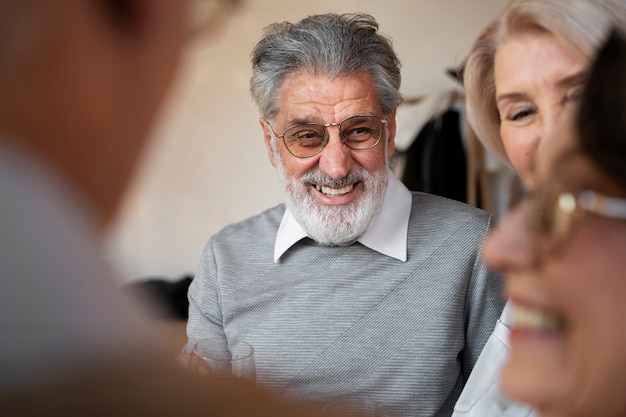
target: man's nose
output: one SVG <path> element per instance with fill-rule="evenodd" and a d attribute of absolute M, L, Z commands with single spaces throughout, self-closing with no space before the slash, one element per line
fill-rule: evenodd
<path fill-rule="evenodd" d="M 340 136 L 338 126 L 329 126 L 327 129 L 329 137 L 328 142 L 320 154 L 318 163 L 321 170 L 335 180 L 345 177 L 351 169 L 353 164 L 352 151 L 349 147 L 344 144 Z"/>

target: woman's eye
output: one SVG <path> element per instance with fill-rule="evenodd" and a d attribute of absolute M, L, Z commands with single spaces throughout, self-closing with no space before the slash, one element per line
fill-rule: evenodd
<path fill-rule="evenodd" d="M 563 105 L 571 104 L 572 103 L 577 101 L 582 97 L 583 93 L 584 90 L 582 86 L 578 86 L 569 90 L 563 98 Z"/>
<path fill-rule="evenodd" d="M 518 111 L 513 112 L 509 118 L 509 120 L 514 121 L 518 121 L 523 119 L 534 114 L 536 110 L 529 108 L 527 109 L 522 109 Z"/>

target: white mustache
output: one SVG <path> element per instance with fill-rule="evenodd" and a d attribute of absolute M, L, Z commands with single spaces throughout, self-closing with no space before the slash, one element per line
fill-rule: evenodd
<path fill-rule="evenodd" d="M 300 177 L 300 181 L 305 183 L 318 185 L 318 186 L 334 188 L 342 188 L 359 182 L 363 182 L 370 177 L 370 173 L 363 168 L 357 168 L 357 169 L 349 172 L 345 177 L 338 179 L 333 179 L 320 172 L 309 172 Z"/>

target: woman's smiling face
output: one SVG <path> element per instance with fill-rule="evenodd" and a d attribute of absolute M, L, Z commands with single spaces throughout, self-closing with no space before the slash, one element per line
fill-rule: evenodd
<path fill-rule="evenodd" d="M 494 77 L 496 92 L 496 102 L 501 121 L 500 126 L 500 135 L 508 157 L 514 167 L 529 188 L 534 189 L 536 185 L 534 170 L 534 159 L 538 149 L 543 145 L 544 139 L 563 115 L 579 97 L 585 77 L 585 61 L 572 53 L 552 34 L 545 32 L 528 31 L 514 35 L 499 46 L 494 60 Z"/>
<path fill-rule="evenodd" d="M 506 392 L 513 397 L 535 406 L 542 416 L 593 416 L 626 415 L 626 375 L 623 371 L 626 367 L 626 247 L 626 220 L 610 218 L 587 212 L 576 222 L 566 240 L 556 248 L 551 247 L 549 239 L 535 226 L 540 198 L 532 197 L 512 212 L 487 242 L 484 249 L 484 256 L 491 267 L 505 272 L 507 276 L 507 294 L 514 305 L 514 321 L 511 332 L 511 357 L 503 372 L 502 383 Z M 537 196 L 550 189 L 566 190 L 573 193 L 586 189 L 610 196 L 626 197 L 626 190 L 608 178 L 577 150 L 575 137 L 569 124 L 558 129 L 559 134 L 550 138 L 545 149 L 537 156 Z M 609 405 L 617 407 L 609 411 Z"/>

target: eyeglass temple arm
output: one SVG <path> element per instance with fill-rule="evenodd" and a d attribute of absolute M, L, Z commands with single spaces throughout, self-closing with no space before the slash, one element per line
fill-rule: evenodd
<path fill-rule="evenodd" d="M 592 191 L 582 191 L 579 196 L 579 202 L 583 208 L 592 212 L 616 219 L 626 219 L 626 199 L 604 196 Z"/>

